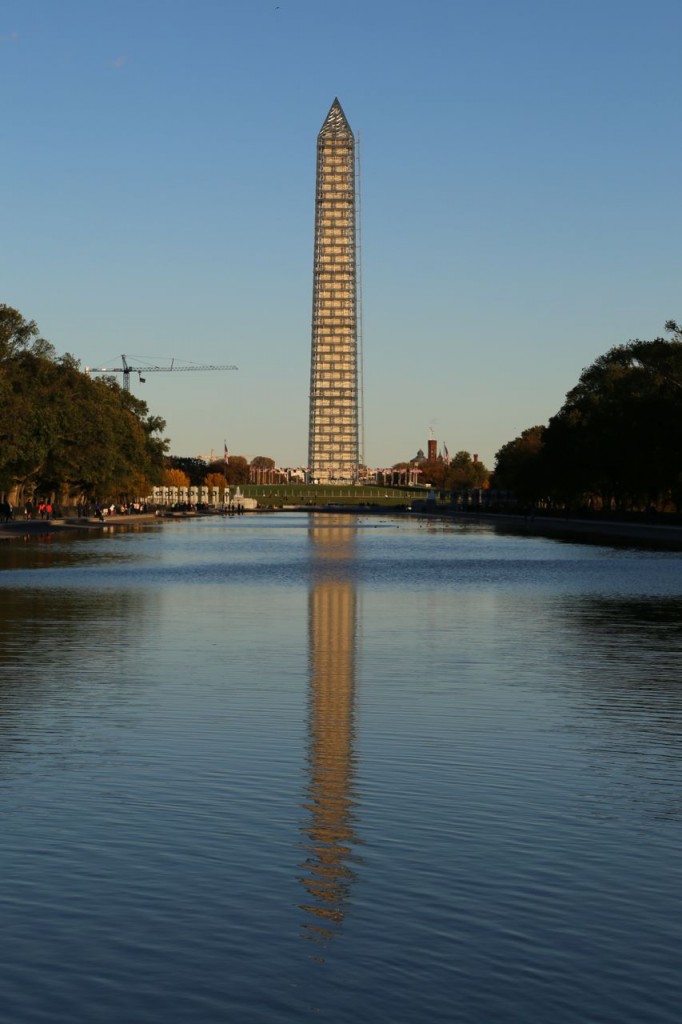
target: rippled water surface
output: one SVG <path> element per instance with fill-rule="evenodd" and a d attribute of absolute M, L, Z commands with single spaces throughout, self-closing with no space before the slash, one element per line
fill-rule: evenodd
<path fill-rule="evenodd" d="M 240 1022 L 571 1022 L 677 1022 L 682 991 L 682 557 L 496 535 L 490 528 L 376 519 L 284 515 L 157 525 L 125 532 L 0 543 L 0 1021 L 21 1024 Z"/>

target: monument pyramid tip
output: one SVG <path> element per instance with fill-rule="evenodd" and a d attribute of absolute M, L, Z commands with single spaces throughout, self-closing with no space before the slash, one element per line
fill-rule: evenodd
<path fill-rule="evenodd" d="M 352 137 L 352 131 L 349 124 L 338 97 L 335 97 L 320 132 L 321 135 L 332 134 L 350 134 Z"/>

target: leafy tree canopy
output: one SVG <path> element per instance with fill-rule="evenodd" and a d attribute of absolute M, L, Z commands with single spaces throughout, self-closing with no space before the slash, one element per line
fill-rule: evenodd
<path fill-rule="evenodd" d="M 577 384 L 567 394 L 563 406 L 550 420 L 547 428 L 533 427 L 497 452 L 495 485 L 513 489 L 520 498 L 545 496 L 560 505 L 629 508 L 682 506 L 682 330 L 676 321 L 668 320 L 665 328 L 673 337 L 644 341 L 637 339 L 610 349 L 584 369 Z"/>
<path fill-rule="evenodd" d="M 537 425 L 523 431 L 521 435 L 504 445 L 496 454 L 496 461 L 492 485 L 498 489 L 513 491 L 523 501 L 539 499 L 544 492 L 542 485 L 542 473 L 539 466 L 539 461 L 543 449 L 545 426 Z"/>
<path fill-rule="evenodd" d="M 162 479 L 162 484 L 167 487 L 186 488 L 190 486 L 190 479 L 187 473 L 179 469 L 173 468 L 167 468 L 163 470 Z"/>
<path fill-rule="evenodd" d="M 178 469 L 187 475 L 190 486 L 202 486 L 207 467 L 206 463 L 203 459 L 196 457 L 190 457 L 170 455 L 166 457 L 165 463 L 167 468 Z"/>
<path fill-rule="evenodd" d="M 166 442 L 159 436 L 166 425 L 161 418 L 149 416 L 146 404 L 111 381 L 88 378 L 72 355 L 57 357 L 53 346 L 38 335 L 37 326 L 11 307 L 3 304 L 0 308 L 0 490 L 13 493 L 17 502 L 36 494 L 52 495 L 60 502 L 79 497 L 109 497 L 142 496 L 160 479 Z"/>
<path fill-rule="evenodd" d="M 35 355 L 41 355 L 47 357 L 54 357 L 55 351 L 51 344 L 39 336 L 39 332 L 35 321 L 27 321 L 18 310 L 5 304 L 0 304 L 0 363 L 12 358 L 20 352 L 28 350 Z"/>
<path fill-rule="evenodd" d="M 248 483 L 250 474 L 248 461 L 242 456 L 229 456 L 227 464 L 224 470 L 224 474 L 227 481 L 231 486 Z"/>
<path fill-rule="evenodd" d="M 469 490 L 487 487 L 490 473 L 483 463 L 476 459 L 467 451 L 462 450 L 457 452 L 449 462 L 441 457 L 422 462 L 419 467 L 422 472 L 420 482 L 430 484 L 435 487 L 448 490 Z"/>
<path fill-rule="evenodd" d="M 216 472 L 207 474 L 204 482 L 207 487 L 214 490 L 219 489 L 223 489 L 227 487 L 227 479 L 223 473 L 214 473 Z"/>

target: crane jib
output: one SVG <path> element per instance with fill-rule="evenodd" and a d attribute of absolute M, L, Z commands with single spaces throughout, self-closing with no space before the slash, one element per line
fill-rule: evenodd
<path fill-rule="evenodd" d="M 112 367 L 86 367 L 86 374 L 96 373 L 101 374 L 119 373 L 123 375 L 123 390 L 130 391 L 130 374 L 137 374 L 141 383 L 145 382 L 141 374 L 156 372 L 222 371 L 235 371 L 239 369 L 236 365 L 218 364 L 201 364 L 182 366 L 175 365 L 175 359 L 173 358 L 170 366 L 151 365 L 147 366 L 133 366 L 128 363 L 126 356 L 122 355 L 122 366 Z"/>

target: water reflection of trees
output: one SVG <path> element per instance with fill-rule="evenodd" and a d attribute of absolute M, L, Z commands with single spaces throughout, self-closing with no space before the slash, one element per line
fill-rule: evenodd
<path fill-rule="evenodd" d="M 647 816 L 682 818 L 682 801 L 670 785 L 670 773 L 660 773 L 661 758 L 682 773 L 682 600 L 678 598 L 584 598 L 562 602 L 557 655 L 564 660 L 563 680 L 567 685 L 581 728 L 589 735 L 596 766 L 601 772 L 617 765 L 626 767 L 630 793 Z"/>
<path fill-rule="evenodd" d="M 87 687 L 93 704 L 101 698 L 101 683 L 121 683 L 122 658 L 130 646 L 130 622 L 142 622 L 146 616 L 149 594 L 140 591 L 108 589 L 99 593 L 96 589 L 68 590 L 43 584 L 40 588 L 0 588 L 0 772 L 7 769 L 6 757 L 36 737 L 36 730 L 40 728 L 36 713 L 62 705 L 68 693 L 80 687 Z"/>
<path fill-rule="evenodd" d="M 314 576 L 309 595 L 309 663 L 310 667 L 308 773 L 305 807 L 307 816 L 302 826 L 306 856 L 302 881 L 308 897 L 301 907 L 309 917 L 304 925 L 306 938 L 322 944 L 332 939 L 343 923 L 349 904 L 357 859 L 354 849 L 357 844 L 354 828 L 354 711 L 357 608 L 355 586 L 352 578 L 355 526 L 326 516 L 313 517 L 310 533 Z"/>
<path fill-rule="evenodd" d="M 677 711 L 682 693 L 680 673 L 682 648 L 682 600 L 678 598 L 662 599 L 595 597 L 566 602 L 562 608 L 565 623 L 568 627 L 571 650 L 578 655 L 577 664 L 589 667 L 592 655 L 598 654 L 601 670 L 593 676 L 600 690 L 657 691 L 664 701 L 669 697 Z"/>
<path fill-rule="evenodd" d="M 49 531 L 49 523 L 45 524 L 44 533 L 41 522 L 32 521 L 24 533 L 19 529 L 14 530 L 11 538 L 4 538 L 0 544 L 0 570 L 36 570 L 56 567 L 71 568 L 95 562 L 101 564 L 104 559 L 114 561 L 124 557 L 120 550 L 102 544 L 103 539 L 114 540 L 125 534 L 146 532 L 156 528 L 147 522 L 139 522 L 132 518 L 130 522 L 98 525 L 94 529 L 74 528 L 67 531 Z"/>

